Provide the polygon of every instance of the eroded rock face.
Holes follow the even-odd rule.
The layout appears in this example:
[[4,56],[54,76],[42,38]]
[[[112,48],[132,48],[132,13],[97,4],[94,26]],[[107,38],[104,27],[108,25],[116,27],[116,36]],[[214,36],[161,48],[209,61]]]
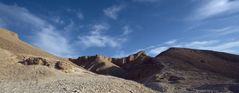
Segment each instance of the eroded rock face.
[[[194,93],[198,91],[214,91],[214,84],[232,84],[233,80],[238,80],[238,73],[239,69],[238,68],[239,56],[225,53],[212,51],[181,48],[171,48],[155,57],[151,57],[146,55],[143,51],[138,52],[138,53],[121,58],[112,58],[100,55],[92,56],[84,56],[77,59],[69,59],[74,63],[87,69],[93,72],[106,75],[111,75],[119,77],[126,79],[133,80],[143,84],[153,89],[166,93]],[[196,88],[206,84],[213,84],[212,89]],[[238,91],[234,90],[239,86],[233,86],[226,89],[232,91]]]
[[67,70],[72,69],[72,66],[68,63],[60,61],[59,61],[55,63],[55,68],[61,70]]
[[129,57],[119,58],[111,58],[113,59],[112,62],[113,63],[117,65],[122,67],[123,66],[132,62],[136,63],[134,62],[139,61],[143,62],[145,59],[150,58],[150,57],[146,55],[144,51],[139,51],[138,53],[131,55],[127,56]]
[[66,62],[56,61],[52,61],[39,57],[31,57],[24,59],[18,63],[22,63],[24,65],[39,65],[46,66],[52,68],[57,68],[55,69],[66,71],[72,69],[72,65],[70,65],[70,64]]
[[70,59],[72,62],[91,71],[99,74],[103,74],[116,76],[132,80],[136,80],[138,81],[149,76],[151,74],[158,72],[163,66],[158,62],[151,57],[147,56],[144,51],[140,51],[140,52],[134,54],[127,57],[119,58],[112,58],[100,55],[92,56],[84,56],[80,57],[77,59]]
[[80,57],[77,59],[69,59],[69,60],[78,65],[86,69],[99,74],[110,75],[121,77],[120,76],[125,73],[125,70],[116,65],[111,62],[112,60],[112,58],[100,55],[95,55],[97,56],[84,56]]
[[21,63],[25,65],[39,65],[50,66],[49,61],[47,61],[47,60],[40,57],[31,57],[29,58],[28,58],[20,62]]

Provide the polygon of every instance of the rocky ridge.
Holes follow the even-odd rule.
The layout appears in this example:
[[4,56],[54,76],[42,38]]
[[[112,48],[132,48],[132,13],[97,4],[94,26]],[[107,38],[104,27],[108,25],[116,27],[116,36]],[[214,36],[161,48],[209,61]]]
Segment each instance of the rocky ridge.
[[161,70],[163,66],[158,62],[151,57],[146,55],[144,51],[140,51],[136,53],[122,58],[112,58],[100,55],[92,56],[83,56],[76,59],[68,59],[70,60],[74,63],[84,68],[96,73],[101,74],[107,75],[111,75],[127,79],[138,81],[147,77],[148,75],[146,74],[153,74]]
[[[69,59],[74,63],[91,71],[95,73],[106,75],[111,75],[126,79],[133,80],[143,84],[153,89],[161,92],[172,93],[202,93],[206,91],[212,92],[233,93],[233,92],[237,93],[239,91],[235,88],[239,88],[237,82],[239,78],[238,76],[239,68],[239,56],[231,54],[220,52],[205,50],[201,50],[185,48],[170,48],[155,57],[151,57],[145,54],[145,52],[143,51],[121,58],[113,58],[100,55],[92,56],[83,56],[76,59]],[[211,87],[204,87],[209,86]]]

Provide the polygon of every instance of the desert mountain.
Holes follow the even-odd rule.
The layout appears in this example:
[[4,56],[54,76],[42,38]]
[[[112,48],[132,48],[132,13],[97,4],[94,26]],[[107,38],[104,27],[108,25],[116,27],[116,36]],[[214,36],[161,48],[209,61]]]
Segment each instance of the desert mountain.
[[105,76],[92,73],[74,64],[66,59],[58,57],[43,51],[28,44],[20,40],[15,33],[9,31],[4,29],[0,29],[0,93],[154,93],[156,92],[146,87],[141,84],[131,81],[110,76]]
[[239,93],[239,55],[213,51],[182,48],[171,48],[161,53],[155,57],[148,56],[143,50],[126,57],[118,58],[113,58],[101,55],[89,56],[82,56],[78,58],[61,58],[43,51],[24,42],[19,39],[16,33],[11,32],[4,29],[0,29],[0,93],[7,93],[52,93],[54,92],[59,93],[162,93],[229,93]]
[[111,75],[127,79],[138,81],[161,70],[163,67],[162,65],[151,57],[146,55],[144,51],[138,51],[140,52],[127,56],[129,57],[117,58],[112,58],[101,55],[91,56],[84,56],[80,57],[77,59],[70,59],[72,62],[86,69],[99,74],[110,75]]
[[154,57],[147,56],[143,51],[138,52],[138,53],[121,58],[112,58],[100,55],[92,56],[83,56],[76,59],[69,59],[74,63],[86,69],[99,74],[110,75],[116,76],[122,78],[136,81],[146,85],[151,88],[162,92],[173,93],[191,93],[207,91],[218,93],[216,92],[232,92],[237,93],[239,88],[238,82],[239,68],[239,56],[231,54],[220,52],[205,50],[201,50],[182,48],[171,48]]
[[224,76],[226,76],[239,79],[239,55],[230,54],[228,53],[218,52],[206,50],[200,50],[181,48],[171,48],[166,51],[162,53],[155,57],[158,59],[162,62],[167,62],[171,64],[176,68],[183,69],[188,69],[189,67],[201,69],[212,72],[218,73]]

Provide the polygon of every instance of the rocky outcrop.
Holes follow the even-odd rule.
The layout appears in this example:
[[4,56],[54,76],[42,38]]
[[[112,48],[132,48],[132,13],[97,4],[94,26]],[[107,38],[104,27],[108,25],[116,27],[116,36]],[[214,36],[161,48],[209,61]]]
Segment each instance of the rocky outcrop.
[[39,65],[50,66],[49,62],[47,60],[40,57],[32,57],[28,58],[20,62],[21,63],[25,65]]
[[97,56],[84,56],[80,57],[77,59],[71,59],[69,60],[76,64],[86,69],[99,74],[110,75],[119,76],[125,72],[125,71],[118,66],[112,63],[112,58],[110,58],[105,56],[99,55],[95,55]]
[[50,68],[54,68],[60,70],[66,71],[67,72],[71,70],[73,68],[71,64],[66,62],[59,61],[53,60],[55,61],[51,61],[40,57],[28,57],[30,58],[23,59],[23,60],[18,63],[20,63],[24,65],[37,65],[46,66]]
[[163,66],[158,62],[151,57],[146,55],[144,51],[140,51],[132,55],[126,56],[128,57],[118,58],[112,58],[100,55],[92,56],[84,56],[80,57],[77,59],[70,59],[72,62],[91,71],[99,74],[103,74],[116,76],[128,79],[139,81],[142,79],[147,77],[154,73],[158,72]]
[[[198,89],[197,87],[207,84],[225,84],[233,82],[239,78],[238,70],[239,64],[239,56],[231,54],[219,52],[204,50],[200,50],[184,48],[171,48],[154,57],[151,57],[145,54],[145,52],[143,51],[121,58],[112,58],[100,55],[92,56],[84,56],[77,59],[69,59],[74,63],[96,73],[103,74],[111,75],[139,82],[153,89],[166,93],[182,93],[202,91],[210,91],[214,89],[207,90],[203,89]],[[237,87],[232,89],[239,88]]]
[[127,56],[129,57],[119,58],[112,58],[112,61],[111,62],[121,67],[132,62],[141,61],[145,61],[143,60],[150,57],[146,55],[144,51],[140,51],[132,55]]
[[55,64],[55,68],[61,70],[66,71],[72,69],[72,66],[69,64],[65,62],[59,61],[58,60]]
[[78,64],[80,65],[84,63],[87,63],[95,61],[99,61],[104,62],[112,63],[116,65],[121,67],[122,66],[129,63],[137,61],[143,61],[144,59],[150,57],[146,55],[144,51],[139,51],[138,53],[131,55],[127,56],[129,57],[119,58],[115,58],[107,57],[102,55],[88,56],[84,56],[80,57],[77,59],[69,59],[72,61],[76,63],[80,63]]

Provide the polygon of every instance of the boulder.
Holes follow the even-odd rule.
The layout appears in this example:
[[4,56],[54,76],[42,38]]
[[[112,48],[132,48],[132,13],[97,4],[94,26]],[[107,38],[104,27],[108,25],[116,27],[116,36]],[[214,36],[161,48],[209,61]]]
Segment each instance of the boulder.
[[30,57],[20,62],[21,63],[25,65],[39,65],[50,66],[49,62],[47,60],[40,57]]
[[56,69],[63,70],[68,70],[72,68],[70,64],[68,64],[65,62],[58,61],[57,63],[56,61],[55,67]]

